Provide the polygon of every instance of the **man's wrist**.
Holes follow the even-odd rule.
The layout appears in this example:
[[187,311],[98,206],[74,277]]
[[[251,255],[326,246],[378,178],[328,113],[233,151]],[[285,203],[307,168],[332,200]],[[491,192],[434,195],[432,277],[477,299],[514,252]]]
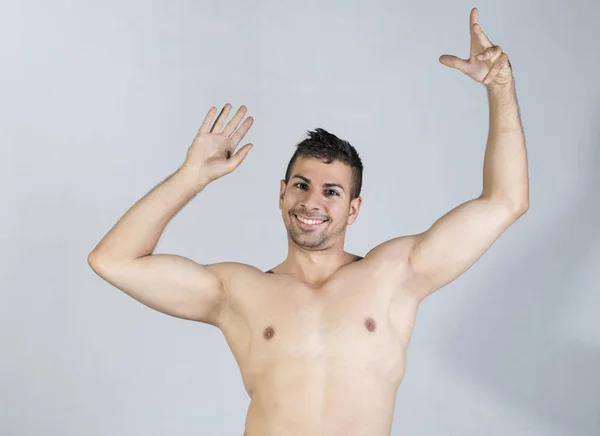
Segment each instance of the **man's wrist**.
[[193,167],[182,165],[177,171],[178,176],[182,179],[188,184],[199,191],[203,190],[210,182],[205,176],[204,171],[200,168]]
[[491,95],[498,96],[506,96],[510,95],[515,94],[515,90],[514,81],[511,81],[510,83],[503,85],[493,85],[487,86],[488,93]]

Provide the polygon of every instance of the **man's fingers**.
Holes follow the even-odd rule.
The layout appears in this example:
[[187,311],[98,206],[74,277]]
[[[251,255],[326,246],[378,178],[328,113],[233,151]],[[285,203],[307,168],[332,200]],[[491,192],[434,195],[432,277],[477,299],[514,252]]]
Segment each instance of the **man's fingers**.
[[478,12],[477,8],[473,8],[471,11],[470,16],[470,26],[469,24],[470,29],[472,29],[474,24],[477,23],[478,23]]
[[439,59],[440,63],[449,67],[459,69],[457,70],[463,71],[468,64],[468,62],[467,61],[452,55],[442,55]]
[[476,56],[478,60],[485,60],[498,56],[502,53],[502,50],[500,46],[495,46],[487,49],[482,53]]
[[484,78],[482,82],[485,85],[489,84],[503,67],[509,63],[507,63],[508,59],[505,55],[499,59],[497,60],[488,73]]
[[228,137],[229,137],[238,126],[240,122],[243,118],[247,111],[247,107],[243,104],[237,111],[235,115],[225,127],[222,133]]
[[233,141],[234,147],[242,140],[245,135],[252,125],[254,120],[252,117],[248,117],[231,137]]
[[232,107],[228,102],[223,108],[216,121],[211,130],[211,132],[221,133],[220,132],[221,130],[225,120],[226,120]]
[[473,31],[474,35],[473,38],[474,38],[484,47],[488,48],[493,46],[493,44],[483,31],[481,27],[477,22],[473,26]]
[[212,121],[216,112],[216,108],[214,106],[209,109],[209,110],[199,130],[200,132],[204,133],[208,133],[210,130],[210,126],[212,123]]
[[228,161],[230,168],[229,166],[230,171],[234,171],[243,161],[246,157],[250,150],[254,145],[250,143],[245,145],[236,152]]

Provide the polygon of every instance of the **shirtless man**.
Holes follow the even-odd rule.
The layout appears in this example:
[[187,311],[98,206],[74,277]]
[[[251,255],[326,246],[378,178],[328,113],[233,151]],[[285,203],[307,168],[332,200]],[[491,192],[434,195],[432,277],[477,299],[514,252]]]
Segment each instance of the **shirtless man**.
[[266,273],[252,266],[230,262],[202,265],[181,256],[152,253],[166,225],[185,204],[211,182],[235,170],[245,158],[253,144],[247,144],[232,154],[253,123],[251,116],[242,121],[247,109],[242,105],[228,124],[224,124],[232,107],[227,104],[213,123],[217,108],[211,107],[180,168],[132,207],[89,254],[89,265],[105,280],[147,306],[172,316],[211,324],[222,331],[239,366],[246,390],[251,398],[245,425],[246,436],[382,436],[390,434],[397,390],[404,376],[406,352],[420,301],[455,279],[476,262],[500,235],[528,209],[528,177],[526,152],[510,64],[501,49],[491,43],[477,25],[477,9],[471,10],[471,56],[468,62],[446,54],[439,59],[442,64],[456,68],[487,87],[490,104],[490,130],[485,157],[482,194],[442,216],[426,232],[390,239],[361,257],[344,251],[345,228],[357,219],[361,203],[362,164],[353,146],[320,128],[298,146],[280,186],[279,206],[288,237],[288,258]]

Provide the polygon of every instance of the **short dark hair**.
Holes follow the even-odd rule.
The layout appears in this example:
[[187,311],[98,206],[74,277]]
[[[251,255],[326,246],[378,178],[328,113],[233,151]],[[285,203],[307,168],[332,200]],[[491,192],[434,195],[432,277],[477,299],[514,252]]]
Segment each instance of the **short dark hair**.
[[335,161],[339,161],[347,165],[351,168],[351,183],[350,192],[351,200],[359,197],[362,185],[363,165],[360,156],[354,147],[348,141],[343,140],[321,128],[317,128],[313,131],[307,131],[308,137],[296,145],[296,149],[287,167],[285,177],[285,183],[287,184],[291,176],[291,170],[294,164],[299,157],[307,157],[321,159],[324,163],[329,164]]

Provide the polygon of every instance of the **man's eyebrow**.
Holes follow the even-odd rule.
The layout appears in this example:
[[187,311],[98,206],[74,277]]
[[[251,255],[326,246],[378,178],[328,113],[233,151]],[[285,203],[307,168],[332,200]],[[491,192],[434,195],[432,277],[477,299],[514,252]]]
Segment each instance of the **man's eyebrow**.
[[[343,186],[339,184],[333,183],[325,183],[324,182],[323,187],[329,188],[327,187],[338,187],[344,191],[345,193],[345,190]],[[306,182],[306,183],[311,184],[311,180],[299,174],[297,174],[292,177],[293,178],[299,178]]]

